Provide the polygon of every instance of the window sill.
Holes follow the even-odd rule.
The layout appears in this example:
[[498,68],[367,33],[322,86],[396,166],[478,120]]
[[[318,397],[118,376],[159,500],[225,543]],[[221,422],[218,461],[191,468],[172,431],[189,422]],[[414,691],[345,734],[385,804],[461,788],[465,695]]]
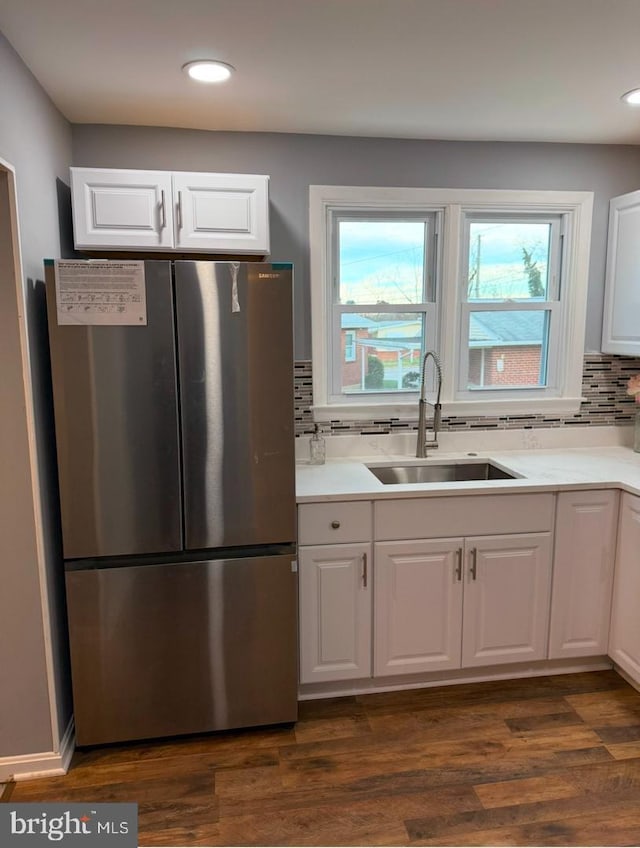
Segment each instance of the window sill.
[[[458,417],[540,415],[566,416],[579,412],[583,397],[566,397],[564,398],[490,400],[442,402],[442,417]],[[417,401],[413,403],[385,404],[345,404],[321,405],[312,407],[313,419],[319,422],[342,421],[386,421],[393,419],[404,421],[418,420]]]

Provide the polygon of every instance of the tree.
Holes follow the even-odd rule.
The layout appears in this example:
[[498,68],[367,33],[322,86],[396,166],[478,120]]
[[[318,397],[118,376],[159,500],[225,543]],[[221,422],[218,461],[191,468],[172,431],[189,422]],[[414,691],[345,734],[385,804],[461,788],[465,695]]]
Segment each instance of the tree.
[[528,282],[529,293],[532,298],[540,297],[544,297],[545,293],[545,289],[542,280],[541,273],[537,265],[537,260],[532,260],[532,255],[533,251],[529,251],[522,246],[523,260]]
[[370,354],[367,358],[367,373],[365,376],[365,389],[382,389],[384,384],[384,364],[377,356]]

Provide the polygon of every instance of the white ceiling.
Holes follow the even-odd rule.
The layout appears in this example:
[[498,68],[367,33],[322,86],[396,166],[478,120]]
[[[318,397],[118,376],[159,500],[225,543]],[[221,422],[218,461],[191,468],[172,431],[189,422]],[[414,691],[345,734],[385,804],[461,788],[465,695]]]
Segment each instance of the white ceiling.
[[[164,126],[220,130],[290,132],[442,139],[548,141],[640,144],[640,108],[628,107],[619,100],[622,92],[640,85],[640,0],[170,0],[0,0],[0,28],[63,114],[72,122]],[[179,69],[186,61],[202,57],[222,59],[238,69],[227,85],[203,86],[190,81]]]

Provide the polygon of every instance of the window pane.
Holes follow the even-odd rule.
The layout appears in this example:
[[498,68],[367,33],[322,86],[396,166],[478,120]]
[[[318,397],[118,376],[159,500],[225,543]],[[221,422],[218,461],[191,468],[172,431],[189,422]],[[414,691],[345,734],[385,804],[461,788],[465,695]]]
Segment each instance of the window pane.
[[340,392],[352,394],[377,392],[416,391],[419,386],[421,353],[424,334],[424,313],[397,314],[351,313],[341,313]]
[[337,223],[339,228],[338,263],[339,283],[338,302],[345,304],[416,304],[424,301],[424,261],[426,230],[426,223],[421,221],[377,220],[342,220]]
[[468,300],[513,298],[548,300],[548,286],[551,234],[551,223],[521,222],[505,223],[487,221],[470,223],[469,232]]
[[494,388],[545,387],[547,379],[549,311],[496,311],[471,311],[469,325],[469,356],[468,389]]

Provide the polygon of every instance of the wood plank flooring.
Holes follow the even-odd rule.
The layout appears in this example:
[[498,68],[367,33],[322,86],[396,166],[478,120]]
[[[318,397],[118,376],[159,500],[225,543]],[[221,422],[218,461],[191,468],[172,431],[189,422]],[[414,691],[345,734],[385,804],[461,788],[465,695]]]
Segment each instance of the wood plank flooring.
[[7,785],[4,801],[136,801],[139,805],[140,845],[168,846],[501,845],[611,846],[640,844],[640,695],[613,671],[608,671],[301,702],[299,723],[292,725],[76,751],[67,776]]

